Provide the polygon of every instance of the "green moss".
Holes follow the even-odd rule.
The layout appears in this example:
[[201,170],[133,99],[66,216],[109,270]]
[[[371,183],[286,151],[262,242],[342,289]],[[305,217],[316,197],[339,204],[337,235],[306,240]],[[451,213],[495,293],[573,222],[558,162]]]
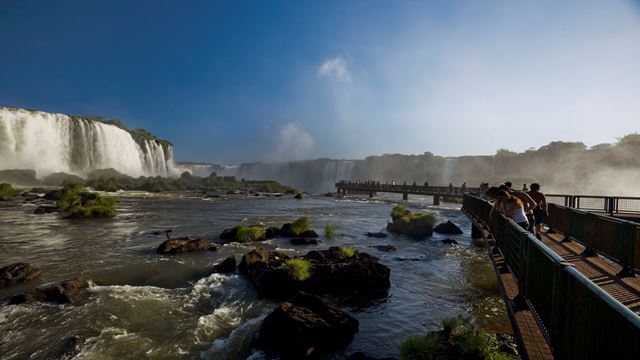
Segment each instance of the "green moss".
[[357,250],[353,249],[354,248],[343,246],[345,247],[340,247],[340,255],[344,258],[350,258],[356,255],[357,254]]
[[443,329],[440,331],[433,331],[421,336],[410,337],[403,342],[400,347],[400,360],[444,359],[451,358],[498,360],[509,360],[518,359],[516,356],[506,353],[500,351],[500,344],[495,336],[485,331],[476,329],[471,326],[459,318],[447,319],[442,321]]
[[303,199],[304,197],[303,193],[298,192],[294,197],[296,199]]
[[301,235],[304,231],[308,230],[309,228],[310,223],[308,218],[306,217],[302,217],[291,223],[291,230],[294,235],[297,236]]
[[325,226],[324,232],[326,237],[330,239],[332,239],[335,237],[337,229],[337,225],[335,224],[329,224]]
[[81,186],[76,184],[72,184],[59,191],[47,193],[47,198],[56,199],[58,207],[68,214],[71,218],[84,218],[113,217],[116,213],[116,206],[117,202],[114,198],[102,197],[97,193],[90,192]]
[[235,239],[239,242],[245,242],[260,241],[265,239],[266,230],[258,226],[247,226],[238,225],[236,228],[236,235]]
[[0,183],[0,201],[6,201],[15,196],[19,195],[20,191],[13,188],[10,184],[6,183],[2,183],[1,185]]
[[391,212],[391,217],[394,222],[398,220],[404,216],[410,213],[410,212],[406,207],[406,206],[402,204],[399,204],[395,205]]
[[311,276],[311,263],[307,260],[298,258],[294,258],[288,260],[284,262],[283,266],[291,277],[293,279],[297,281],[303,281],[307,279]]

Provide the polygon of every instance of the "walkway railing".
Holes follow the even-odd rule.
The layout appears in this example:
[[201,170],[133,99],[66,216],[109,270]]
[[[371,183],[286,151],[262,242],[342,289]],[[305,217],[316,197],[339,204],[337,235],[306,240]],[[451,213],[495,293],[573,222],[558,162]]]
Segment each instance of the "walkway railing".
[[567,236],[567,240],[572,239],[585,247],[585,255],[589,256],[602,255],[620,264],[623,268],[621,275],[631,275],[635,269],[640,268],[640,224],[612,217],[559,205],[549,204],[549,216],[546,222],[552,229],[560,232]]
[[636,214],[640,215],[640,197],[608,196],[581,195],[546,194],[549,203],[595,212],[601,212],[613,215]]
[[546,331],[556,358],[561,359],[636,359],[640,353],[640,317],[600,288],[531,234],[500,214],[495,214],[492,220],[488,217],[492,205],[485,200],[475,196],[466,194],[463,201],[463,209],[479,219],[487,225],[504,257],[508,267],[517,279],[519,292],[534,312]]
[[424,194],[433,194],[433,193],[449,195],[456,195],[461,196],[468,192],[476,192],[481,190],[478,188],[447,186],[433,186],[394,184],[387,184],[373,181],[351,182],[342,181],[335,184],[336,188],[343,189],[361,191],[369,191],[384,192],[401,193]]

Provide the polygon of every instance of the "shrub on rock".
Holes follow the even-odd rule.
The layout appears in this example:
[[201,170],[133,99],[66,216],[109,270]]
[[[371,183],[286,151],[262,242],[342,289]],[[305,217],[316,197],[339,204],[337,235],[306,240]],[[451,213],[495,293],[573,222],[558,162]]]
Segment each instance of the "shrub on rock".
[[57,201],[57,206],[71,218],[96,218],[113,217],[116,213],[116,207],[117,201],[113,198],[101,196],[97,193],[87,191],[86,189],[79,185],[71,185],[59,190],[50,192],[45,195],[45,198]]
[[433,226],[435,222],[435,217],[430,213],[425,211],[419,212],[411,212],[402,204],[397,204],[392,210],[391,215],[393,222],[387,225],[387,230],[395,233],[418,237],[423,236],[431,236],[433,233]]
[[284,262],[283,267],[287,272],[292,279],[296,281],[303,281],[308,279],[311,275],[311,264],[308,260],[297,258],[292,258],[294,259],[289,259]]

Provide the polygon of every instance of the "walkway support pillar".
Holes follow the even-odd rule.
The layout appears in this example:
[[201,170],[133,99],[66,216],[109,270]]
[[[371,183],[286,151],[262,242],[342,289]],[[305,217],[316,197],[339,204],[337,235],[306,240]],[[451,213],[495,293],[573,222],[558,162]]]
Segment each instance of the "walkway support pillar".
[[440,196],[438,195],[433,195],[433,205],[440,205]]
[[375,196],[375,192],[374,191],[370,191],[369,193],[369,197],[372,198]]
[[483,237],[482,231],[472,224],[471,227],[471,235],[472,239],[484,238]]
[[406,193],[403,193],[403,201],[408,201],[408,193],[404,192]]

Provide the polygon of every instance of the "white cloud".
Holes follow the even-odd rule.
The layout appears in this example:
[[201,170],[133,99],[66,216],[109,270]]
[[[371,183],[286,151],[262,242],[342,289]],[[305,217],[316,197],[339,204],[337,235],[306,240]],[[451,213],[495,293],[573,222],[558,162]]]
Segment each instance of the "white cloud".
[[308,133],[296,123],[288,123],[280,129],[277,139],[276,148],[271,156],[271,160],[276,161],[282,161],[299,160],[307,158],[310,156],[315,147],[315,142],[309,133]]
[[347,67],[347,63],[345,59],[340,56],[326,60],[318,69],[318,76],[331,77],[343,82],[350,82],[352,78],[351,74]]

